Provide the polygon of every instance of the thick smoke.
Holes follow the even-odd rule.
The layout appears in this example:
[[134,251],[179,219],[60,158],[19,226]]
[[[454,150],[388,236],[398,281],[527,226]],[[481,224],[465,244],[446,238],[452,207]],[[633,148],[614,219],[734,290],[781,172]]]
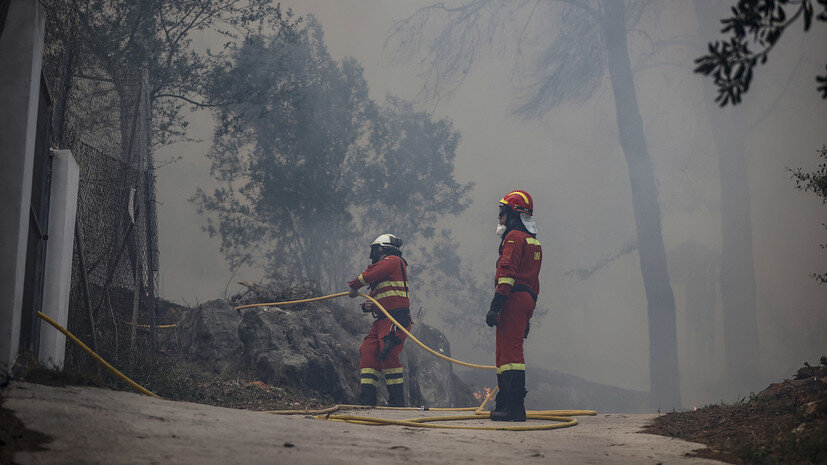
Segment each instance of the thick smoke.
[[[678,345],[684,406],[734,400],[788,375],[805,360],[814,361],[827,351],[827,288],[808,276],[824,270],[827,253],[817,245],[824,242],[827,209],[814,194],[797,191],[787,168],[815,169],[818,148],[826,142],[827,102],[818,97],[814,75],[823,72],[827,49],[827,28],[818,23],[806,35],[794,27],[786,34],[757,75],[743,105],[726,111],[729,122],[740,127],[724,131],[744,147],[751,217],[759,349],[745,364],[756,363],[759,375],[746,384],[726,382],[722,308],[719,281],[722,240],[718,146],[714,138],[703,77],[692,73],[692,60],[705,52],[705,44],[717,37],[698,37],[699,22],[690,2],[673,2],[648,10],[628,40],[648,148],[655,167],[671,283],[677,305]],[[527,344],[527,362],[606,384],[645,391],[650,388],[646,302],[635,244],[636,236],[627,168],[618,141],[613,98],[608,80],[589,101],[558,107],[541,120],[520,120],[511,115],[520,98],[521,71],[509,55],[493,53],[477,64],[451,99],[430,103],[424,108],[453,121],[462,138],[456,161],[457,182],[476,182],[471,205],[461,216],[444,219],[441,226],[453,231],[463,263],[485,280],[493,271],[497,242],[494,232],[497,199],[510,189],[525,189],[535,197],[539,236],[545,250],[540,307],[549,312],[535,324]],[[230,293],[236,280],[257,280],[260,272],[240,269],[234,278],[218,250],[218,242],[199,231],[203,221],[186,200],[198,186],[211,186],[206,142],[166,147],[156,158],[181,154],[182,160],[158,171],[163,297],[191,303],[224,296],[228,281]],[[311,12],[321,21],[329,50],[335,59],[353,55],[363,66],[373,99],[382,100],[387,92],[414,100],[422,87],[415,65],[390,62],[384,45],[390,25],[430,2],[345,2],[316,0],[284,3],[301,15]],[[494,355],[480,350],[466,334],[447,329],[456,356],[469,361],[489,363]],[[191,137],[209,141],[213,124],[208,114],[192,114]],[[428,307],[430,324],[450,317],[451,308],[435,298],[413,304]],[[481,326],[486,309],[479,308]]]

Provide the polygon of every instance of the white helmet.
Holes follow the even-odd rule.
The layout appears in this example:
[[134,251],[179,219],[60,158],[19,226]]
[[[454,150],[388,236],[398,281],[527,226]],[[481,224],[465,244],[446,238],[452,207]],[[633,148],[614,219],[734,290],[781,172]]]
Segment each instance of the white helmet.
[[371,243],[371,249],[370,258],[374,263],[379,260],[380,256],[391,254],[401,256],[402,253],[400,248],[404,242],[393,234],[382,234]]
[[403,243],[401,239],[392,234],[382,234],[375,239],[371,244],[371,246],[378,245],[384,247],[389,247],[399,249]]

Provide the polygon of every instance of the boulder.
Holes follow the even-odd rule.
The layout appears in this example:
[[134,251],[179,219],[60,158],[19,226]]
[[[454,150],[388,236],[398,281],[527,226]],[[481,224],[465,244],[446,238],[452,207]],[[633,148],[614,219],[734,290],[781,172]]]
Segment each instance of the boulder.
[[[175,341],[181,353],[216,370],[236,369],[251,371],[260,380],[268,384],[281,384],[328,394],[336,403],[355,403],[359,388],[359,346],[374,320],[360,312],[326,301],[282,307],[253,307],[237,311],[224,300],[214,300],[206,303],[186,313],[176,328]],[[453,365],[430,354],[411,341],[406,341],[402,356],[405,373],[405,392],[409,405],[434,407],[467,406],[475,404],[471,388],[453,374]],[[413,335],[438,352],[450,356],[450,345],[444,335],[435,328],[421,322],[414,322]],[[384,382],[380,380],[378,401],[380,405],[386,403],[387,393]]]
[[297,387],[304,387],[330,395],[336,403],[352,402],[358,393],[359,356],[358,352],[359,338],[343,330],[332,314],[328,306],[315,305],[301,310],[286,310],[276,307],[250,309],[244,312],[238,328],[239,339],[244,348],[244,358],[260,380],[269,384],[276,382]]
[[[403,350],[403,364],[405,368],[407,398],[410,406],[443,407],[466,407],[480,404],[473,396],[471,387],[459,379],[453,372],[453,364],[429,353],[417,345],[414,341],[407,340]],[[450,344],[445,336],[435,328],[422,322],[415,322],[411,333],[425,345],[446,356],[451,357]]]
[[169,342],[178,347],[182,354],[195,361],[201,362],[215,370],[219,370],[230,364],[234,364],[239,361],[242,348],[238,335],[238,325],[241,319],[240,314],[234,309],[221,300],[214,300],[203,304],[185,314],[175,329],[175,339]]

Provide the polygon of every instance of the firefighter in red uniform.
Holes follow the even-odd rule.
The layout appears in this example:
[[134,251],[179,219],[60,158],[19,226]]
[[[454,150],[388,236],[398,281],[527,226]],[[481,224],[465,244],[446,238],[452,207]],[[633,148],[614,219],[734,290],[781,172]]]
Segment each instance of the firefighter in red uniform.
[[496,364],[499,390],[495,400],[496,405],[489,417],[495,421],[526,421],[525,402],[525,361],[522,344],[529,331],[529,321],[533,314],[539,292],[539,274],[542,256],[541,246],[536,237],[537,230],[533,218],[533,201],[526,191],[514,190],[501,198],[497,233],[502,236],[496,268],[495,282],[496,290],[486,317],[486,323],[491,327],[496,326]]
[[[372,313],[376,319],[360,347],[360,392],[358,400],[359,405],[376,405],[377,388],[380,372],[384,377],[389,396],[388,402],[389,406],[405,407],[403,391],[403,369],[399,356],[402,350],[406,334],[398,329],[370,300],[362,304],[362,311]],[[359,289],[364,286],[370,286],[370,296],[377,300],[401,325],[410,331],[411,323],[409,307],[409,292],[406,269],[407,263],[401,256],[402,240],[391,234],[382,234],[371,245],[370,257],[372,264],[355,279],[349,282],[350,297],[356,297]]]

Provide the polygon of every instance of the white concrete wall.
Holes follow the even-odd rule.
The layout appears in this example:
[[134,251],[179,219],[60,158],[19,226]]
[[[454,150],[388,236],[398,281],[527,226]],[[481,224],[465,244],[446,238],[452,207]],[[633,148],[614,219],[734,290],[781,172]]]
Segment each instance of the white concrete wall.
[[19,347],[20,329],[31,196],[32,177],[44,32],[45,28],[45,17],[37,0],[12,0],[0,42],[0,220],[0,309],[0,380],[8,372],[18,353]]
[[[49,218],[49,243],[46,256],[42,312],[63,326],[67,327],[71,281],[73,250],[79,180],[79,166],[69,150],[53,150],[51,192]],[[39,360],[48,366],[59,369],[63,367],[66,337],[46,322],[41,321],[39,353]]]

